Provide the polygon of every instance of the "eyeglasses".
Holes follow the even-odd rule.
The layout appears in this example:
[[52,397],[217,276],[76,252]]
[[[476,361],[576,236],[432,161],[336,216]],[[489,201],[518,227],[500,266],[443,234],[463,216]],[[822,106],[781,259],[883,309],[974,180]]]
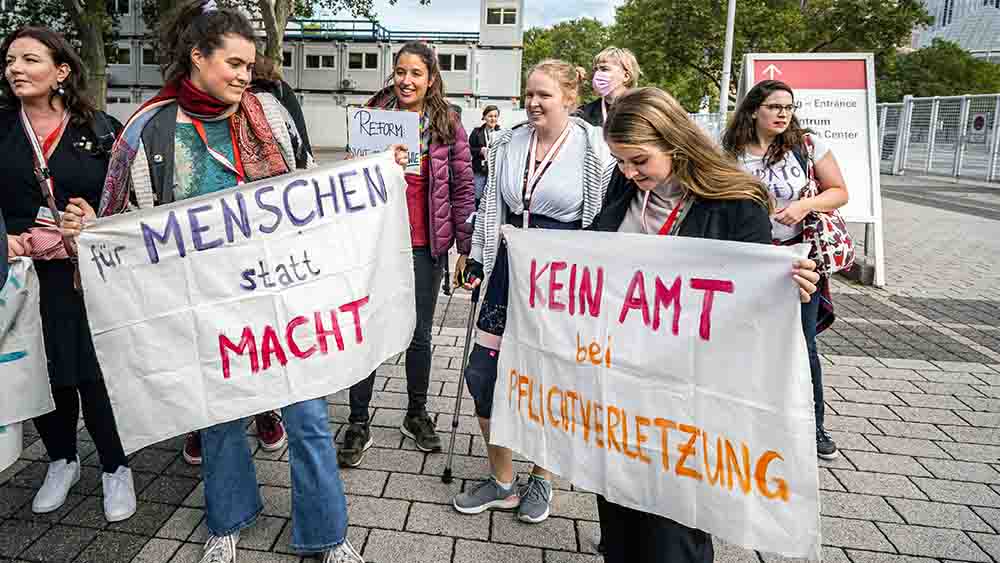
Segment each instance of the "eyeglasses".
[[775,113],[779,113],[783,110],[787,113],[791,114],[795,112],[796,108],[794,104],[787,105],[771,104],[761,106]]

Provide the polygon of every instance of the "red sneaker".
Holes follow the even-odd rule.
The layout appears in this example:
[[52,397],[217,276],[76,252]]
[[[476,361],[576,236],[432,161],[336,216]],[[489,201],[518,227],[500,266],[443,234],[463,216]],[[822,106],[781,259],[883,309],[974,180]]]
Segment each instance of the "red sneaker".
[[274,410],[255,416],[255,422],[258,440],[262,448],[266,451],[277,451],[284,447],[287,442],[287,436],[280,416]]
[[202,465],[202,450],[200,436],[199,432],[191,432],[186,436],[183,449],[183,457],[188,464],[193,465]]

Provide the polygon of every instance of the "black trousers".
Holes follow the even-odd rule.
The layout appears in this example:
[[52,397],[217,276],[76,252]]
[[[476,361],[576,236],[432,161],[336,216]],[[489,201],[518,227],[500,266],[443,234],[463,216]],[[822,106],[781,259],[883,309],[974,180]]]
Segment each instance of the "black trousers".
[[610,502],[599,494],[597,498],[603,538],[606,549],[604,563],[711,563],[714,559],[714,551],[711,536],[703,531],[687,527],[667,518],[629,508]]
[[813,388],[816,428],[824,428],[825,407],[822,374],[822,369],[816,344],[818,318],[821,298],[821,291],[813,294],[810,302],[801,305],[801,322],[807,346],[810,368],[811,379]]
[[94,442],[104,472],[113,473],[120,467],[128,464],[117,429],[107,390],[102,377],[95,381],[83,383],[75,387],[53,387],[52,392],[56,408],[51,412],[34,419],[35,426],[46,448],[51,461],[65,460],[74,461],[77,455],[77,426],[82,405],[84,422]]
[[[429,247],[418,247],[413,249],[416,303],[416,327],[405,357],[405,371],[407,379],[408,407],[408,415],[416,415],[426,412],[427,393],[429,385],[432,356],[431,333],[438,295],[441,285],[446,257],[432,258]],[[369,406],[374,388],[375,372],[365,379],[350,387],[350,409],[349,422],[354,423],[367,424],[369,420]]]

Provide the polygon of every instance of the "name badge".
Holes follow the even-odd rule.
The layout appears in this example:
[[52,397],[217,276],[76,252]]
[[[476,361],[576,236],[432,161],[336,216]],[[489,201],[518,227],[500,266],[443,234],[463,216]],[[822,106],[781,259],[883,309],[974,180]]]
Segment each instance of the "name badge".
[[51,210],[47,207],[42,206],[44,207],[40,207],[38,213],[36,217],[36,223],[43,226],[51,227],[55,227],[56,223],[55,218]]

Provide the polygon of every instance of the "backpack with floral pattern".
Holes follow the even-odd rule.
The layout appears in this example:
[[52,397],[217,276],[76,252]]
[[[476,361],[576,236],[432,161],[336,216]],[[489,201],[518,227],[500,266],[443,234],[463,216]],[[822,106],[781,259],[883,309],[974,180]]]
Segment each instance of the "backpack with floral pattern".
[[[850,269],[855,262],[855,251],[853,241],[846,224],[838,209],[828,212],[812,211],[803,220],[803,241],[812,245],[809,257],[817,263],[817,272],[826,277],[840,271]],[[792,151],[803,170],[807,171],[807,183],[800,193],[800,199],[815,197],[819,192],[819,185],[815,177],[814,166],[814,157],[815,147],[809,135],[804,135],[805,156],[800,149]]]

